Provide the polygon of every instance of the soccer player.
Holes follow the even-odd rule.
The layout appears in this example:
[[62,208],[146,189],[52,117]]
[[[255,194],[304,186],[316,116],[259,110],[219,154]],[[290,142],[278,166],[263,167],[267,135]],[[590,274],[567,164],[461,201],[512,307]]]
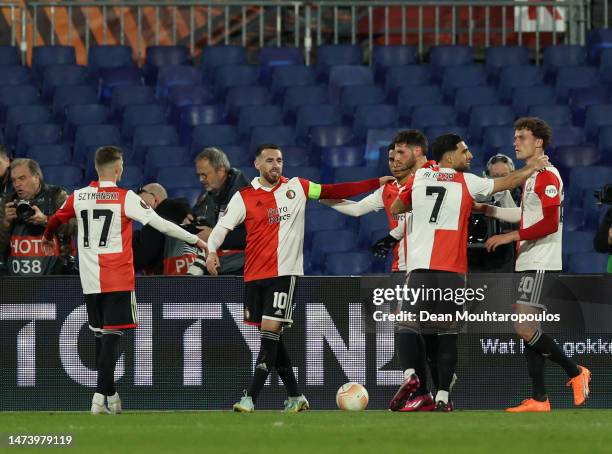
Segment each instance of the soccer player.
[[217,251],[227,234],[244,221],[247,233],[245,255],[245,296],[244,313],[245,323],[260,326],[261,344],[253,378],[249,389],[233,408],[237,412],[252,412],[257,398],[270,372],[276,369],[286,388],[289,396],[285,404],[285,411],[296,412],[308,409],[310,404],[299,391],[289,355],[282,336],[283,327],[291,325],[294,306],[293,295],[297,276],[303,275],[303,250],[305,207],[308,199],[334,198],[347,198],[375,189],[389,181],[391,177],[342,184],[322,185],[298,177],[289,179],[282,176],[283,160],[281,149],[275,144],[263,144],[256,149],[255,167],[261,175],[253,179],[250,185],[236,193],[231,199],[225,213],[219,220],[209,237],[208,246],[207,268],[211,275],[216,275],[219,262]]
[[[520,222],[520,229],[489,238],[485,244],[488,251],[493,251],[501,245],[518,241],[518,255],[515,266],[516,272],[521,273],[518,283],[515,311],[520,314],[537,314],[546,309],[545,302],[547,291],[552,284],[546,274],[562,271],[562,224],[563,183],[558,170],[550,165],[533,175],[525,183],[520,208],[502,208],[486,205],[485,214],[510,222]],[[563,351],[550,336],[542,332],[539,321],[515,323],[515,330],[525,343],[525,353],[533,390],[532,397],[525,400],[518,406],[506,409],[510,412],[550,412],[550,404],[545,390],[544,367],[547,358],[561,366],[569,377],[567,385],[572,387],[575,406],[582,405],[589,396],[590,371],[585,367],[576,365]],[[543,155],[551,140],[552,130],[546,122],[536,117],[523,117],[515,122],[514,145],[517,159],[523,160],[529,165]]]
[[[464,288],[467,269],[467,247],[468,223],[475,197],[479,195],[487,197],[493,193],[513,188],[521,184],[535,171],[544,168],[548,160],[544,155],[535,159],[522,169],[498,179],[485,179],[466,172],[470,167],[472,155],[462,138],[454,134],[446,134],[437,138],[432,145],[433,158],[438,162],[439,167],[419,169],[402,189],[391,207],[391,212],[397,214],[412,209],[412,227],[407,256],[408,285],[412,288],[455,290]],[[436,325],[420,323],[421,333],[438,333],[437,371],[438,377],[438,389],[435,399],[437,411],[452,411],[453,407],[448,397],[457,361],[457,327],[455,323]],[[453,314],[459,307],[451,302],[433,298],[418,303],[430,312]],[[412,393],[418,389],[420,381],[415,372],[407,377],[394,397],[398,406]],[[416,355],[422,347],[417,344],[418,339],[415,335],[412,340],[414,344],[405,350]],[[417,364],[416,358],[411,362]]]
[[118,342],[124,330],[136,328],[138,321],[134,285],[135,281],[132,246],[132,219],[204,250],[207,245],[196,236],[187,232],[178,226],[162,218],[132,191],[116,187],[123,173],[122,149],[112,146],[104,146],[95,151],[95,166],[100,180],[75,191],[49,221],[44,233],[43,246],[47,252],[55,248],[53,234],[60,225],[75,217],[78,222],[78,249],[80,277],[87,309],[89,327],[95,335],[96,349],[97,385],[91,408],[92,414],[121,413],[121,401],[114,385],[114,370],[119,355]]

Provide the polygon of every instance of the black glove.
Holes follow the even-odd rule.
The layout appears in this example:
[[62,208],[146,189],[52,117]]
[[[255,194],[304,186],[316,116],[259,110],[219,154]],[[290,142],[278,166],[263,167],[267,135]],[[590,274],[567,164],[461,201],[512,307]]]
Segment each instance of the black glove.
[[373,245],[371,249],[374,256],[381,259],[385,259],[388,253],[395,245],[399,241],[390,235],[387,236],[379,240]]

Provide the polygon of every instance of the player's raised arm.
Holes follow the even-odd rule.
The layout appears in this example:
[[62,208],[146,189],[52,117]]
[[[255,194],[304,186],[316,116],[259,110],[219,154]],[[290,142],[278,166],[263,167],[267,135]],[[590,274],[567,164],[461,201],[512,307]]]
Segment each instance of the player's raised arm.
[[524,183],[535,171],[539,171],[550,165],[548,157],[544,155],[531,160],[531,162],[520,169],[515,171],[504,177],[494,179],[493,193],[515,188]]
[[354,182],[330,184],[320,184],[304,179],[300,178],[300,182],[307,197],[314,200],[325,199],[343,199],[353,197],[373,190],[393,180],[393,177],[387,176],[384,177]]

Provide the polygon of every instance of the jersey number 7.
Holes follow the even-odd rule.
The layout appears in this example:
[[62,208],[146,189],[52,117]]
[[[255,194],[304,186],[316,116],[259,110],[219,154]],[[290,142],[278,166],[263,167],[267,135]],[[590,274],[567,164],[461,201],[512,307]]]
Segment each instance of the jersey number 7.
[[429,218],[429,223],[437,223],[440,210],[441,207],[447,192],[446,188],[438,186],[426,186],[426,195],[431,196],[435,195],[436,198],[433,209]]

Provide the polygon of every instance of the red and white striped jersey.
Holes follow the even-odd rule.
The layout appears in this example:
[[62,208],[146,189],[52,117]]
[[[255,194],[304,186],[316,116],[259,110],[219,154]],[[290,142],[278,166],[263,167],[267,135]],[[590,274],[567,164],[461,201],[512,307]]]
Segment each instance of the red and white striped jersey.
[[478,177],[469,173],[457,172],[451,168],[420,168],[401,190],[398,196],[403,203],[412,207],[412,223],[409,238],[407,258],[407,272],[417,269],[428,269],[467,274],[467,250],[468,224],[474,201],[476,195],[490,196],[494,186],[494,180]]
[[[525,183],[522,195],[520,229],[529,228],[543,219],[543,209],[549,207],[557,207],[560,211],[563,200],[563,183],[557,168],[550,166],[539,172],[534,172]],[[562,267],[562,217],[560,212],[559,221],[559,226],[556,232],[535,240],[526,240],[520,241],[518,249],[518,256],[515,267],[516,271],[541,270],[560,271]]]
[[310,181],[296,177],[289,179],[282,177],[280,182],[273,188],[268,188],[261,185],[257,176],[249,186],[238,191],[231,199],[224,214],[219,218],[218,225],[231,230],[244,221],[247,234],[246,240],[244,282],[288,275],[303,275],[303,254],[305,210],[311,183]]
[[135,282],[132,247],[132,220],[136,220],[145,226],[155,216],[155,212],[137,195],[132,191],[117,187],[113,182],[93,182],[88,186],[74,191],[54,216],[64,222],[76,216],[78,224],[78,252],[80,276],[84,294],[90,294],[120,291],[133,291]]

